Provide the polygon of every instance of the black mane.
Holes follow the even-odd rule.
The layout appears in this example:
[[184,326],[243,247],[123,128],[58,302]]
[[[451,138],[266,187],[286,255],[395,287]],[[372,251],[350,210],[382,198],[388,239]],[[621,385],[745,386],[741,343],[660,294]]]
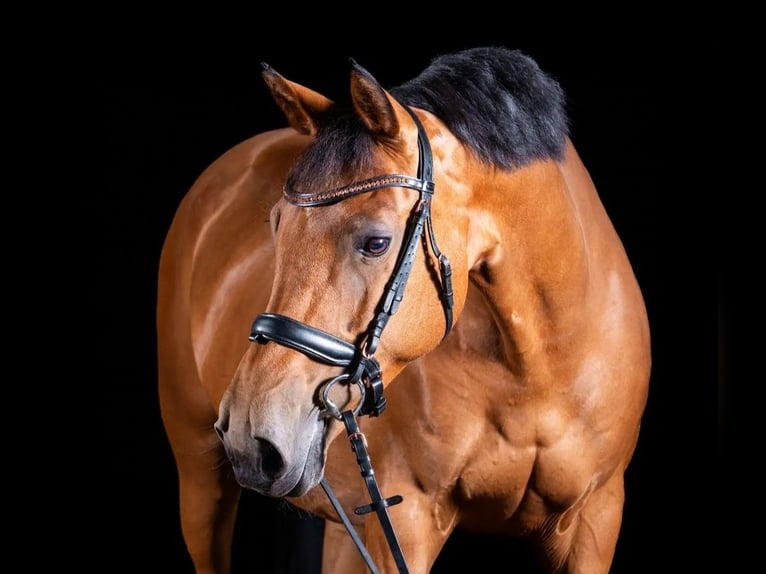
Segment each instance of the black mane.
[[565,137],[568,132],[564,94],[558,83],[542,72],[533,60],[520,52],[497,47],[482,47],[442,56],[435,59],[421,75],[390,91],[401,103],[427,110],[440,118],[454,135],[477,154],[481,161],[503,169],[515,169],[538,159],[563,158]]
[[[484,163],[505,170],[514,170],[538,159],[562,159],[568,127],[563,90],[556,81],[541,71],[533,60],[519,51],[498,47],[480,47],[437,57],[419,76],[389,91],[401,103],[427,110],[441,119],[450,131]],[[343,174],[351,172],[368,172],[372,167],[369,162],[374,142],[358,118],[345,109],[321,128],[313,145],[306,149],[289,176],[287,184],[293,190],[326,189],[342,185]]]

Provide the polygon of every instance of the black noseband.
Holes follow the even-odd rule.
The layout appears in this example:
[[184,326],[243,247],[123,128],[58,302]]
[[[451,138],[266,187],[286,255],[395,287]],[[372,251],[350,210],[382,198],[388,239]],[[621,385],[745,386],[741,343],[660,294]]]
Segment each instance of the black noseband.
[[354,361],[356,354],[356,347],[352,344],[321,330],[283,315],[268,313],[263,313],[256,318],[252,326],[250,340],[260,342],[261,338],[289,347],[325,364],[337,366],[348,366]]
[[363,356],[354,345],[326,332],[283,315],[262,312],[254,321],[251,330],[250,341],[264,343],[272,341],[300,352],[309,357],[322,363],[335,366],[346,367],[349,382],[364,381],[366,389],[359,413],[377,416],[385,409],[386,401],[383,395],[383,387],[380,368],[376,358]]

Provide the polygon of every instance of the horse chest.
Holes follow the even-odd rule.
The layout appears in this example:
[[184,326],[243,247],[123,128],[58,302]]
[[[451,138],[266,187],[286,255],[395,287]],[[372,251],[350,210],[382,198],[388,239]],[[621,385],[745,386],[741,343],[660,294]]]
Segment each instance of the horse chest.
[[591,441],[578,420],[570,420],[560,411],[548,408],[530,415],[528,406],[523,415],[513,416],[513,412],[506,412],[501,422],[495,421],[478,441],[474,449],[475,455],[467,461],[458,481],[458,495],[467,502],[469,525],[473,514],[485,526],[490,522],[527,525],[540,523],[552,513],[561,512],[577,505],[590,491],[598,476],[597,461],[590,446]]

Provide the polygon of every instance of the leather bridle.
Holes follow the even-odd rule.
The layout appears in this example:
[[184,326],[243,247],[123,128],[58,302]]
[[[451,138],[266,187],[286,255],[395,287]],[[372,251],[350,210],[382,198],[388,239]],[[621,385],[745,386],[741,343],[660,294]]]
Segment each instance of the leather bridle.
[[[410,275],[417,247],[425,229],[430,248],[439,265],[439,290],[446,321],[445,338],[452,328],[454,302],[449,261],[436,244],[431,221],[431,203],[435,187],[433,180],[433,161],[430,143],[420,120],[410,108],[405,106],[417,126],[419,159],[416,177],[398,174],[383,175],[355,182],[345,186],[318,193],[300,193],[284,188],[283,194],[287,201],[299,206],[319,206],[332,204],[357,195],[388,187],[400,187],[417,190],[420,198],[413,208],[396,265],[375,314],[358,346],[324,331],[283,315],[272,313],[263,313],[257,316],[251,328],[250,341],[266,344],[271,341],[295,350],[321,363],[346,368],[342,374],[323,383],[321,397],[327,412],[344,423],[373,502],[356,510],[357,515],[375,511],[381,521],[400,573],[406,574],[407,567],[385,508],[402,501],[400,495],[384,499],[378,489],[366,447],[366,440],[356,424],[355,415],[379,416],[386,407],[380,366],[374,356],[383,332],[389,320],[397,311]],[[341,412],[328,396],[331,388],[335,383],[356,384],[362,396],[355,408]],[[322,478],[322,485],[373,573],[377,572],[361,542],[342,511],[326,481]],[[428,248],[424,241],[424,247],[428,255]]]

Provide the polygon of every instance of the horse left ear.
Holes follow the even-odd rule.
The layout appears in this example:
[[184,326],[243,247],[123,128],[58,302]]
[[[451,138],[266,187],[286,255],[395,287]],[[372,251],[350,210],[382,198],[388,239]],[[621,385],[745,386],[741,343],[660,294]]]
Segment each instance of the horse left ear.
[[314,136],[317,132],[323,116],[333,105],[333,101],[310,89],[288,80],[283,77],[266,63],[262,63],[263,70],[262,75],[270,91],[273,98],[284,114],[289,124],[301,134]]
[[374,135],[395,138],[399,135],[402,117],[409,117],[406,111],[378,82],[368,71],[351,59],[351,95],[352,103],[356,112],[367,128]]

